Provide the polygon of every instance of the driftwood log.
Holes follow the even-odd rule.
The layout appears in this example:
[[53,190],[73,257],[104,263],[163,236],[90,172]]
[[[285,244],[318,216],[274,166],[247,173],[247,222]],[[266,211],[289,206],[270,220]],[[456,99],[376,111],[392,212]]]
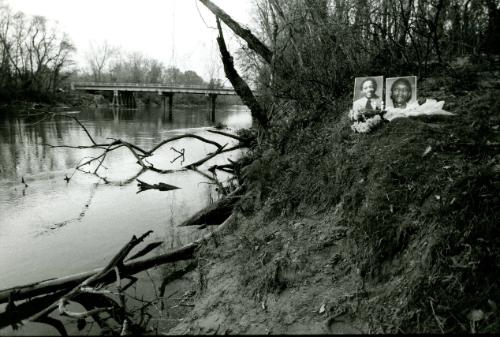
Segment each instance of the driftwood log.
[[[110,261],[104,268],[98,272],[93,274],[74,287],[57,301],[52,304],[31,318],[32,321],[37,321],[46,317],[54,310],[58,308],[61,313],[65,313],[65,305],[74,297],[81,293],[83,288],[93,287],[104,282],[110,275],[114,275],[119,285],[120,281],[120,273],[123,268],[123,262],[132,249],[143,241],[147,237],[154,231],[149,230],[138,238],[134,235],[131,239]],[[14,296],[10,295],[11,302],[14,300]]]
[[[7,289],[0,291],[0,303],[6,303],[10,301],[17,301],[26,299],[45,294],[67,290],[79,285],[90,278],[95,279],[98,274],[102,274],[106,268],[99,268],[94,270],[60,278],[52,279]],[[129,276],[162,264],[191,259],[196,249],[203,241],[208,239],[215,233],[221,231],[235,222],[236,216],[232,213],[216,230],[204,236],[198,240],[184,246],[163,254],[138,261],[124,263],[120,270],[122,277]],[[117,276],[113,273],[109,273],[98,281],[107,284],[115,281]]]
[[137,193],[138,193],[151,189],[155,189],[161,191],[168,191],[178,189],[180,188],[178,187],[161,182],[160,182],[156,184],[149,184],[141,180],[137,179],[135,180],[137,180],[139,189]]
[[240,187],[235,190],[226,196],[218,200],[212,204],[196,213],[192,216],[180,224],[179,227],[192,226],[197,226],[201,225],[205,227],[206,226],[216,225],[219,224],[230,215],[233,211],[235,203],[241,198],[239,194],[243,188]]

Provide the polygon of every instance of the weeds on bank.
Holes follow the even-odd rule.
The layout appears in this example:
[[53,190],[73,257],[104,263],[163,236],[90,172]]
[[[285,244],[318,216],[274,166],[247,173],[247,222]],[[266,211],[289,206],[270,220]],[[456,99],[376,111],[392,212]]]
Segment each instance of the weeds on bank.
[[[421,118],[396,120],[367,135],[352,134],[346,117],[325,116],[321,121],[309,120],[304,116],[294,121],[285,121],[270,132],[273,141],[262,145],[261,155],[247,170],[246,178],[250,186],[258,185],[260,190],[260,206],[267,222],[280,217],[330,212],[336,207],[341,209],[339,223],[352,229],[352,242],[357,246],[352,261],[359,265],[365,278],[371,282],[399,282],[399,291],[389,291],[379,300],[364,305],[373,309],[373,325],[392,321],[383,331],[434,332],[470,332],[473,321],[475,331],[487,332],[498,331],[498,320],[492,313],[500,294],[496,281],[500,275],[500,267],[494,262],[500,251],[500,233],[496,221],[500,215],[499,156],[500,99],[497,90],[467,91],[477,87],[472,69],[465,69],[450,81],[470,82],[461,88],[459,97],[441,91],[447,102],[445,107],[458,115],[450,118]],[[280,263],[267,264],[255,287],[272,291],[281,289],[287,283],[278,276],[283,269]],[[392,312],[383,311],[383,307],[392,307]],[[426,89],[431,93],[436,89],[430,86]]]

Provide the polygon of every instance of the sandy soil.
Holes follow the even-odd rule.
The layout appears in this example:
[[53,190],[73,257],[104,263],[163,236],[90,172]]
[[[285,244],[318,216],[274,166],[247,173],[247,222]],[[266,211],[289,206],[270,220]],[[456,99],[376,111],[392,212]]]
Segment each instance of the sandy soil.
[[229,235],[219,236],[209,242],[198,254],[201,263],[198,272],[202,275],[195,298],[195,306],[182,322],[170,330],[168,334],[313,334],[340,333],[369,333],[367,323],[356,317],[358,299],[366,295],[356,267],[351,266],[342,254],[346,241],[346,228],[335,225],[335,216],[318,219],[287,220],[287,227],[277,220],[253,233],[254,223],[260,219],[240,219]]

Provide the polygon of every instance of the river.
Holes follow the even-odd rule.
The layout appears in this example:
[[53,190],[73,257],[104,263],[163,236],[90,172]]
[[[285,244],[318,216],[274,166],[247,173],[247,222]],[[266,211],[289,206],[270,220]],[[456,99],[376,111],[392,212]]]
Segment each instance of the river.
[[[11,114],[2,114],[0,121],[0,289],[89,270],[102,266],[134,235],[139,235],[149,230],[155,231],[145,242],[161,240],[165,242],[157,253],[186,244],[200,236],[202,232],[177,225],[218,197],[215,186],[200,174],[192,171],[164,174],[146,171],[138,178],[151,184],[163,182],[180,188],[166,192],[150,190],[139,193],[136,181],[131,180],[141,169],[131,152],[124,148],[111,152],[106,158],[99,173],[112,183],[106,184],[96,176],[73,170],[82,159],[101,152],[95,149],[50,148],[42,144],[63,145],[90,145],[90,140],[80,126],[72,119],[60,118],[39,122],[36,118],[20,119]],[[148,150],[162,140],[184,133],[193,133],[230,146],[236,140],[206,131],[214,124],[208,120],[207,107],[186,107],[174,107],[174,119],[170,121],[161,107],[123,110],[108,108],[88,109],[74,114],[85,126],[97,142],[109,142],[109,138],[122,139]],[[160,169],[176,169],[202,158],[216,147],[195,139],[187,138],[166,144],[147,160]],[[237,129],[251,127],[251,115],[245,106],[217,107],[216,122],[224,124],[233,132]],[[236,159],[241,152],[233,151],[226,155],[217,157],[201,166],[201,171],[216,163],[227,163],[226,158]],[[178,155],[171,147],[179,151],[185,149],[184,163]],[[66,176],[71,177],[69,182],[64,181]]]

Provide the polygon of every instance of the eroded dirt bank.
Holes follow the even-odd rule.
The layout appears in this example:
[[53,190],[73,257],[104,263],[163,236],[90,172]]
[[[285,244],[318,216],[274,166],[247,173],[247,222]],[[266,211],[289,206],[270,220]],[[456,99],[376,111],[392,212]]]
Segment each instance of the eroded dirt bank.
[[171,334],[242,333],[261,334],[295,333],[468,332],[499,332],[496,304],[500,303],[500,291],[497,281],[500,271],[496,258],[500,252],[498,220],[500,213],[500,155],[500,99],[498,86],[491,83],[457,91],[444,90],[442,80],[422,82],[420,95],[446,101],[445,109],[457,114],[453,117],[400,118],[385,124],[368,135],[353,134],[347,117],[329,117],[327,111],[315,122],[304,128],[293,128],[272,146],[264,145],[248,155],[255,160],[243,170],[249,188],[239,205],[237,222],[225,233],[215,236],[198,251],[198,280],[195,285],[194,308],[181,323],[170,330]]

